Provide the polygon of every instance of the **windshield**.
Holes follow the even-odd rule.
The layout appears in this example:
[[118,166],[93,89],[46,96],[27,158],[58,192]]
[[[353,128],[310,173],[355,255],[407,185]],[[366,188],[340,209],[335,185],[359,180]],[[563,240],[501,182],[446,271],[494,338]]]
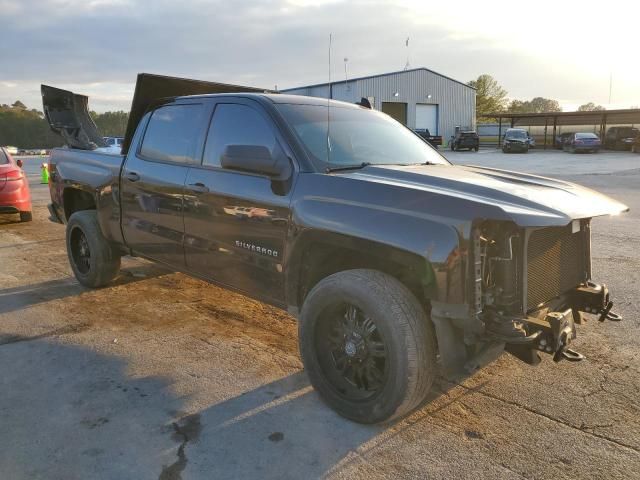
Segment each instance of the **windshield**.
[[508,139],[526,139],[527,135],[525,131],[523,130],[513,130],[507,132],[505,137]]
[[327,107],[315,105],[278,104],[277,108],[283,115],[311,156],[317,161],[328,167],[335,167],[368,164],[391,164],[395,165],[432,163],[437,164],[448,164],[450,163],[419,137],[387,115],[366,109],[330,106],[329,142],[327,138]]

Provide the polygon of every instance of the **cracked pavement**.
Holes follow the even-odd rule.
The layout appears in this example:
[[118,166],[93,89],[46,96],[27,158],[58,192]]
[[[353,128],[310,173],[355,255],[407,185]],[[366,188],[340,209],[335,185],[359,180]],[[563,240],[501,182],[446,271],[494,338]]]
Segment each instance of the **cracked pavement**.
[[48,190],[37,184],[37,160],[26,159],[35,206],[32,224],[13,223],[13,216],[0,216],[0,475],[4,479],[153,479],[170,480],[216,478],[424,478],[629,479],[640,473],[640,369],[638,361],[640,262],[640,157],[621,152],[586,155],[536,151],[524,156],[485,151],[446,153],[451,161],[544,173],[593,187],[630,205],[630,214],[593,220],[593,277],[609,285],[624,322],[600,324],[593,316],[579,330],[574,348],[587,356],[586,362],[554,364],[548,357],[535,369],[506,354],[475,374],[456,383],[439,378],[427,403],[403,420],[387,425],[361,426],[340,418],[322,403],[308,383],[297,353],[297,325],[291,317],[273,308],[141,260],[124,259],[123,272],[113,286],[99,290],[83,289],[71,275],[64,247],[64,227],[47,222]]

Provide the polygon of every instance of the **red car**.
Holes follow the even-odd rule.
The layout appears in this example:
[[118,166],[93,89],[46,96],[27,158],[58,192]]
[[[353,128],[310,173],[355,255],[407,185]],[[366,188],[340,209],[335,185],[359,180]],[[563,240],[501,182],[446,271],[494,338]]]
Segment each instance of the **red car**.
[[4,148],[0,148],[0,214],[15,213],[19,214],[21,222],[27,222],[32,220],[32,208],[30,192],[27,178],[21,167]]

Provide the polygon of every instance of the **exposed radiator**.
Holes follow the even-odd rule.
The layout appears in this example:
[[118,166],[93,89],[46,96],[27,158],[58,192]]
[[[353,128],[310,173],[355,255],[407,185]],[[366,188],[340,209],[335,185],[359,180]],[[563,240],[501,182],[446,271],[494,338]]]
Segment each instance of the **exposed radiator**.
[[530,310],[547,301],[572,289],[588,279],[587,241],[589,237],[584,229],[576,233],[572,233],[571,225],[564,227],[549,227],[533,231],[529,237],[527,247],[527,310]]

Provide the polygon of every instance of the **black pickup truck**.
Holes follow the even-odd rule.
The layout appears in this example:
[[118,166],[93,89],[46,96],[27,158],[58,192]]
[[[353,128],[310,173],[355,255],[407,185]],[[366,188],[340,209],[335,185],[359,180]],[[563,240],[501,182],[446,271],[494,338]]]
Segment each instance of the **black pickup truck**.
[[[44,112],[53,129],[63,135],[70,147],[51,152],[51,219],[66,224],[67,255],[78,281],[89,287],[104,287],[117,276],[122,255],[141,256],[282,308],[299,319],[300,353],[311,382],[327,403],[342,415],[359,422],[379,422],[404,415],[424,401],[438,369],[452,376],[475,370],[505,350],[534,366],[545,352],[556,360],[580,361],[583,356],[569,348],[586,311],[603,320],[617,320],[607,287],[592,281],[590,246],[591,217],[625,212],[628,207],[598,193],[567,182],[495,169],[452,165],[420,137],[386,115],[361,106],[309,97],[252,92],[242,87],[140,75],[121,156],[94,152],[102,140],[86,110],[87,98],[43,85]],[[156,81],[156,88],[144,88],[144,79]]]

